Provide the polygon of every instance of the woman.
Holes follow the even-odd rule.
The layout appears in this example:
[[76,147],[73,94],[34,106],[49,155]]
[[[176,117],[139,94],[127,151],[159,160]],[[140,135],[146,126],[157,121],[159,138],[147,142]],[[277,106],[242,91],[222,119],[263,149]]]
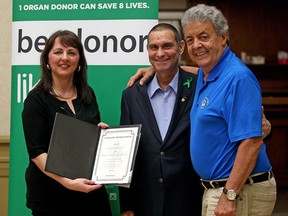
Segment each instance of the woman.
[[27,187],[26,202],[27,207],[31,209],[34,216],[54,215],[86,215],[91,214],[103,216],[111,215],[111,212],[108,197],[105,188],[101,185],[97,185],[91,180],[81,178],[75,179],[69,179],[44,171],[51,133],[56,112],[72,116],[78,119],[92,123],[105,128],[106,124],[100,122],[100,114],[95,94],[91,87],[88,86],[87,79],[87,63],[84,54],[83,47],[79,38],[72,32],[66,30],[56,32],[47,40],[46,45],[41,55],[41,63],[42,73],[40,81],[36,86],[28,95],[24,103],[24,108],[22,114],[24,132],[29,158],[29,165],[26,171],[26,183]]

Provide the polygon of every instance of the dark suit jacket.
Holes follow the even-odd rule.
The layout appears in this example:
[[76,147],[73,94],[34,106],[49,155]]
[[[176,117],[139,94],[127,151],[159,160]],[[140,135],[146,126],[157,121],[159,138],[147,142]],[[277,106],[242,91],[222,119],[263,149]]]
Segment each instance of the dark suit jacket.
[[[141,86],[138,81],[130,88],[125,89],[122,94],[121,111],[121,124],[142,124],[142,132],[135,164],[131,187],[128,189],[119,187],[120,201],[121,211],[134,210],[136,216],[192,216],[201,215],[201,209],[202,189],[199,182],[199,178],[196,174],[191,164],[189,147],[190,137],[190,112],[193,100],[197,80],[197,76],[193,74],[183,71],[180,67],[179,72],[178,92],[171,121],[164,142],[162,140],[147,92],[147,85]],[[183,85],[189,78],[192,78],[191,86]],[[159,109],[165,109],[165,107],[159,107]]]

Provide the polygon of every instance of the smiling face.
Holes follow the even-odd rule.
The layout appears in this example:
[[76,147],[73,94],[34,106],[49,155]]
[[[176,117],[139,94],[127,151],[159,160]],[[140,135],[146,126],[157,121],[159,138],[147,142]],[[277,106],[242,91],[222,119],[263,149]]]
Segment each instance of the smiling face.
[[153,31],[149,34],[147,47],[149,56],[149,60],[152,65],[158,73],[167,73],[169,74],[176,73],[178,67],[179,57],[182,53],[184,49],[184,41],[181,41],[180,44],[177,44],[174,33],[170,30],[168,29],[164,29],[166,30],[157,30]]
[[80,57],[78,49],[69,46],[65,46],[61,43],[59,38],[56,38],[52,48],[49,53],[48,56],[48,63],[50,66],[53,78],[58,77],[73,77],[75,71],[78,70],[78,65]]
[[222,55],[227,45],[227,34],[221,35],[217,35],[217,34],[211,22],[207,21],[203,22],[197,21],[193,21],[186,25],[185,25],[183,29],[187,45],[188,53],[190,57],[198,66],[202,68],[205,74],[208,75],[218,62]]

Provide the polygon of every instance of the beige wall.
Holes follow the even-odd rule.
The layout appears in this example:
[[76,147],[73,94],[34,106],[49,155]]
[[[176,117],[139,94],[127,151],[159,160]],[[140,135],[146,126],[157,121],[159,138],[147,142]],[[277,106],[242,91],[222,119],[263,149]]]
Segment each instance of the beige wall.
[[9,171],[9,147],[10,125],[10,106],[11,84],[11,54],[12,18],[12,0],[0,0],[0,123],[1,121],[0,128],[0,192],[0,216],[8,216],[8,193]]
[[12,0],[0,0],[0,123],[1,121],[0,128],[0,136],[10,136],[10,106],[11,84],[10,78],[11,74],[11,40],[12,30],[11,26],[12,14]]

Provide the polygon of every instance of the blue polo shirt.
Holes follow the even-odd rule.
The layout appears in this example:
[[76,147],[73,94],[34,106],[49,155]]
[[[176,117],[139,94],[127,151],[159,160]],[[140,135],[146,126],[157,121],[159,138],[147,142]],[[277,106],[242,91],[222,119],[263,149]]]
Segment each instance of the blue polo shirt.
[[[218,63],[212,71],[204,83],[204,75],[202,69],[199,69],[197,86],[193,106],[190,114],[191,126],[191,135],[190,150],[191,158],[194,168],[202,179],[211,180],[225,178],[229,177],[231,171],[235,160],[238,147],[241,140],[249,138],[262,136],[262,99],[261,90],[258,82],[254,75],[244,63],[232,53],[228,46]],[[256,165],[252,173],[265,172],[272,169],[266,153],[266,146],[263,144],[260,151]]]

